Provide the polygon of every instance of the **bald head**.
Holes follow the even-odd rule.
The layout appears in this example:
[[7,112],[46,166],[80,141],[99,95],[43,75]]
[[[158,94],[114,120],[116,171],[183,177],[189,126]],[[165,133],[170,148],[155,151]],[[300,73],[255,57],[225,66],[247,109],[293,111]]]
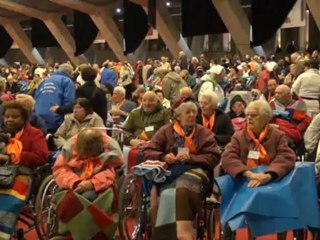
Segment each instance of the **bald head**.
[[291,88],[286,85],[282,84],[277,87],[275,91],[275,99],[285,106],[289,104],[292,98],[291,93]]
[[190,97],[194,97],[193,94],[193,92],[191,88],[189,87],[184,87],[180,89],[180,94],[181,96]]
[[283,85],[280,85],[275,89],[286,93],[290,93],[291,90],[290,87],[287,86],[287,85],[281,84]]

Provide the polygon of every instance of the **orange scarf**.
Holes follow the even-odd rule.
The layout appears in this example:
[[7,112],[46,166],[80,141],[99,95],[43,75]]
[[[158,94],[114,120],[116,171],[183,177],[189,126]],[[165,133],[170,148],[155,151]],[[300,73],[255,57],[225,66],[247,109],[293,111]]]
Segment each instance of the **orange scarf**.
[[204,116],[206,115],[202,114],[202,116],[203,126],[209,129],[210,130],[212,130],[214,126],[215,122],[215,111],[211,116],[209,120]]
[[259,152],[259,159],[252,159],[248,158],[247,162],[247,166],[250,167],[254,167],[260,165],[269,165],[270,163],[270,158],[266,150],[262,144],[261,143],[265,138],[267,135],[269,131],[269,128],[268,123],[258,137],[260,138],[258,139],[257,140],[251,129],[247,126],[246,129],[247,133],[252,140],[254,141],[255,145],[256,145],[254,150],[255,150]]
[[185,147],[187,147],[189,149],[190,153],[196,153],[196,147],[194,143],[193,142],[192,138],[195,132],[195,127],[193,128],[192,133],[188,136],[187,137],[183,129],[179,123],[180,122],[176,121],[173,127],[174,130],[179,136],[184,137],[185,141]]
[[140,140],[148,141],[149,139],[145,131],[142,131],[140,135]]
[[80,177],[83,180],[88,180],[92,175],[94,171],[94,168],[98,166],[99,165],[99,161],[97,161],[97,159],[93,157],[91,157],[86,160],[86,164],[85,168]]
[[21,137],[23,133],[23,128],[22,130],[18,132],[15,136],[15,137],[10,138],[9,143],[7,147],[6,153],[10,155],[11,157],[11,161],[14,165],[18,165],[20,163],[22,150],[23,146],[20,140]]

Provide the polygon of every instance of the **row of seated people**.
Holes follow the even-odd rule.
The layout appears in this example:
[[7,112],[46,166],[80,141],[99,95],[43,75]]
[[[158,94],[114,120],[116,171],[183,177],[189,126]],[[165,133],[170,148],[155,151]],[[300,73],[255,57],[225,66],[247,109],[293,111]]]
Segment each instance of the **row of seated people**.
[[[126,137],[125,142],[135,147],[140,146],[140,144],[146,143],[159,128],[169,122],[171,117],[171,112],[161,106],[156,95],[152,92],[142,95],[142,107],[131,112],[125,124]],[[203,94],[200,100],[200,104],[197,106],[198,110],[202,110],[202,114],[197,114],[197,122],[202,124],[213,131],[215,133],[215,137],[218,141],[219,145],[227,144],[233,132],[231,122],[224,112],[217,108],[217,102],[214,94]],[[82,127],[100,127],[104,126],[102,121],[93,111],[89,101],[85,99],[78,99],[74,108],[74,113],[67,115],[65,121],[60,128],[62,134],[58,134],[57,144],[60,148],[72,135],[77,133]],[[284,100],[282,102],[281,99],[291,102],[296,102],[288,91],[282,91],[285,93],[281,93],[281,87],[278,94],[279,96],[276,100],[285,105]],[[302,133],[306,126],[305,115],[302,119],[298,119],[303,126],[298,128]],[[28,113],[32,114],[32,103],[28,108]],[[219,136],[221,136],[222,141],[219,143]],[[26,102],[28,101],[22,100],[21,102]]]
[[[176,121],[169,123],[169,113],[160,106],[154,93],[148,92],[143,96],[141,108],[134,110],[129,116],[124,126],[127,141],[131,146],[144,148],[144,159],[164,160],[177,171],[174,176],[175,184],[163,185],[159,194],[165,205],[170,201],[177,201],[174,199],[187,199],[186,202],[182,200],[183,211],[176,209],[175,220],[172,224],[164,224],[164,227],[173,235],[183,239],[187,236],[193,236],[194,233],[191,228],[194,215],[201,206],[202,195],[198,189],[208,186],[208,171],[219,163],[220,150],[217,146],[212,130],[212,120],[204,119],[206,111],[201,116],[205,127],[196,124],[198,115],[198,106],[189,99],[182,98],[175,106]],[[255,187],[265,184],[273,180],[279,179],[285,175],[293,168],[296,157],[294,153],[288,146],[286,136],[274,126],[266,124],[273,118],[273,113],[268,103],[264,101],[252,102],[247,109],[247,128],[235,135],[222,157],[222,165],[226,171],[235,177],[244,176],[250,178],[249,187]],[[166,218],[158,221],[157,212],[157,206],[162,207],[161,200],[157,203],[153,203],[154,208],[151,212],[156,226],[161,228],[155,228],[153,235],[157,240],[157,235],[163,233],[161,226],[156,222],[168,223]],[[267,172],[259,174],[251,172],[250,168],[260,164],[265,165],[270,165]],[[207,100],[204,94],[200,102],[201,109],[206,110],[205,106],[214,100],[214,95],[208,94]],[[165,195],[173,188],[181,186],[181,191],[176,189],[175,193],[180,195]],[[213,103],[210,108],[212,116],[216,107]],[[189,197],[190,191],[190,187],[192,196],[196,196],[192,190],[199,194],[194,198]],[[165,198],[160,194],[163,189]],[[162,125],[166,126],[158,131]],[[168,208],[171,214],[173,209]],[[232,157],[227,157],[228,152]],[[130,129],[130,124],[134,126]],[[186,209],[191,211],[186,213]],[[131,137],[138,136],[136,139]],[[270,136],[271,140],[267,141]]]
[[[187,102],[181,101],[175,110],[177,121],[168,125],[157,133],[146,146],[145,151],[145,159],[163,159],[169,164],[173,164],[182,161],[190,161],[191,165],[186,168],[179,167],[178,176],[180,171],[182,186],[192,186],[191,182],[199,180],[199,176],[204,177],[203,182],[208,180],[205,173],[219,162],[219,152],[212,133],[200,125],[196,125],[197,111],[197,106],[192,102]],[[252,187],[267,183],[272,179],[278,178],[284,175],[293,167],[293,163],[295,159],[294,155],[291,150],[287,147],[284,135],[282,133],[282,137],[277,136],[273,138],[277,140],[267,151],[270,155],[270,150],[274,150],[280,148],[279,152],[273,153],[269,156],[261,156],[261,164],[268,164],[263,161],[269,161],[274,160],[273,167],[278,165],[276,164],[280,159],[280,166],[283,168],[270,170],[267,174],[258,174],[252,173],[247,169],[258,163],[257,159],[253,159],[246,164],[242,163],[246,161],[250,144],[240,145],[244,141],[239,140],[233,141],[226,150],[224,154],[228,154],[228,148],[240,147],[238,149],[244,149],[245,154],[241,154],[230,160],[236,160],[239,165],[240,172],[246,176],[253,179],[249,183]],[[71,188],[69,189],[84,191],[88,198],[93,199],[96,197],[96,192],[100,190],[93,183],[93,172],[90,173],[89,169],[93,170],[88,163],[77,167],[70,165],[79,162],[70,160],[68,161],[63,157],[69,155],[64,152],[65,155],[60,155],[56,164],[54,170],[58,185],[62,188]],[[269,137],[268,131],[274,131],[279,134],[281,133],[273,128],[266,127],[266,122],[268,122],[272,116],[272,111],[262,111],[264,102],[254,102],[258,106],[252,107],[254,113],[250,113],[250,105],[247,110],[248,122],[248,130],[249,139],[253,136],[264,136],[257,139],[263,142],[263,137]],[[102,150],[101,145],[97,143],[100,136],[95,135],[95,141],[93,141],[94,133],[85,144],[80,142],[78,148],[75,143],[71,148],[71,156],[88,162],[90,157],[99,155],[105,151],[110,151],[109,143],[105,145],[107,147]],[[176,227],[172,226],[173,234],[184,235],[191,232],[180,230],[190,229],[191,220],[195,217],[191,214],[195,212],[194,210],[189,213],[187,217],[189,221],[182,221],[182,227],[177,220]],[[20,106],[20,110],[14,110],[14,117],[10,116],[10,109],[9,112],[5,106],[4,110],[5,126],[11,127],[15,126],[20,129],[24,126],[16,126],[11,118],[17,118],[16,113],[20,111],[22,116],[24,111],[19,104],[15,103],[18,106]],[[224,164],[224,157],[222,161],[224,167],[231,175],[235,176],[239,174],[232,171],[239,171]],[[110,186],[114,178],[111,173],[105,186]],[[72,169],[83,167],[82,174],[74,173]],[[189,151],[177,151],[178,145],[182,148],[188,147]],[[59,181],[59,170],[66,174]],[[77,149],[75,156],[72,155],[72,147]],[[257,128],[259,130],[254,130],[255,135],[251,133],[249,126],[253,129]],[[190,178],[190,171],[198,177]],[[188,194],[188,191],[181,191],[181,194]],[[81,154],[81,151],[87,151],[91,153],[85,153]],[[194,204],[192,198],[188,204]],[[157,237],[157,229],[153,234]],[[199,203],[199,199],[201,194],[199,194],[199,198],[195,200]],[[192,138],[196,138],[194,145]],[[189,174],[184,174],[184,171],[189,172]],[[185,132],[186,130],[190,135],[188,136]],[[202,181],[198,188],[203,185]],[[180,217],[185,220],[186,216]],[[208,153],[209,155],[202,154],[199,153]],[[188,199],[185,196],[181,199]],[[116,165],[121,163],[116,161]],[[92,142],[97,148],[93,147]],[[234,163],[230,166],[235,167]],[[261,124],[260,128],[256,126]],[[281,160],[287,163],[285,165]],[[77,179],[72,182],[71,179]],[[257,144],[255,140],[253,144]],[[262,147],[258,145],[258,149]],[[234,149],[230,152],[234,153]],[[241,171],[245,168],[245,172]],[[178,177],[176,180],[180,182]],[[236,139],[236,134],[233,139]],[[76,155],[79,151],[79,156]],[[197,128],[200,129],[198,133]],[[169,133],[173,131],[170,136]],[[87,149],[85,145],[89,146]],[[282,155],[280,154],[286,154],[286,156]],[[82,175],[87,177],[80,177]],[[168,133],[164,130],[167,129]],[[163,149],[158,149],[163,147]],[[262,153],[264,152],[262,148]],[[176,220],[180,218],[179,216]]]
[[[220,152],[212,132],[206,128],[196,123],[197,107],[193,102],[187,101],[180,104],[175,111],[177,121],[166,125],[156,132],[144,149],[144,159],[165,161],[172,175],[162,184],[158,188],[159,199],[151,197],[151,199],[156,199],[157,203],[151,203],[154,223],[153,239],[194,239],[193,219],[202,206],[202,190],[209,186],[209,171],[220,163]],[[293,150],[289,148],[285,135],[276,128],[268,124],[273,115],[270,107],[266,101],[257,101],[249,104],[246,111],[248,123],[246,128],[234,135],[221,156],[221,163],[226,172],[236,179],[249,178],[248,187],[258,187],[281,178],[290,172],[294,167],[296,156]],[[251,168],[259,165],[268,165],[267,170],[262,173],[254,173]]]
[[[178,103],[174,112],[176,121],[166,124],[150,138],[149,142],[144,145],[144,159],[153,160],[160,160],[166,162],[172,172],[170,179],[158,187],[156,193],[160,198],[151,204],[151,213],[154,225],[153,239],[194,239],[193,220],[196,214],[202,206],[203,193],[210,185],[209,172],[220,163],[220,151],[213,134],[208,128],[197,124],[197,105],[186,98]],[[248,187],[256,187],[266,184],[271,181],[282,178],[293,168],[296,157],[293,151],[289,148],[285,134],[268,124],[273,115],[272,111],[268,103],[264,101],[257,101],[249,104],[246,111],[248,124],[246,128],[233,136],[231,142],[226,148],[222,156],[222,165],[227,172],[235,178],[244,177],[249,179]],[[53,170],[55,178],[59,187],[82,192],[86,199],[95,200],[100,192],[110,187],[115,178],[111,170],[100,172],[104,160],[109,158],[105,156],[113,156],[115,161],[113,167],[121,165],[121,152],[119,147],[109,147],[117,145],[114,141],[97,131],[88,129],[80,132],[78,136],[71,138],[70,144],[65,145],[61,154],[58,158]],[[253,173],[251,168],[259,165],[268,165],[267,171],[263,173]],[[115,150],[117,155],[111,155]],[[104,153],[103,158],[100,153]]]

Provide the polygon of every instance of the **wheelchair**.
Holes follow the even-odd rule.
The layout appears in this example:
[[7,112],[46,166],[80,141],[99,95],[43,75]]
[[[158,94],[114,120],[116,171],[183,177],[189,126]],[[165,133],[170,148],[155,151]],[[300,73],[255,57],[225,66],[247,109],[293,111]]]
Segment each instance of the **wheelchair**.
[[37,234],[40,240],[46,240],[53,236],[54,234],[58,232],[58,224],[55,212],[51,204],[51,197],[60,190],[54,180],[53,175],[48,175],[42,182],[37,193],[35,200],[35,225]]
[[[119,194],[119,232],[121,239],[128,240],[150,240],[152,235],[152,229],[151,222],[149,218],[150,198],[144,189],[143,178],[130,173],[124,178]],[[196,231],[197,240],[213,239],[220,240],[221,238],[221,230],[219,209],[220,205],[220,199],[221,193],[218,185],[212,177],[213,181],[213,195],[209,196],[204,193],[203,205],[202,209],[197,214],[194,220],[194,227]]]
[[[56,183],[52,175],[48,175],[42,182],[35,199],[35,227],[39,240],[47,240],[57,235],[58,235],[58,222],[57,218],[56,213],[51,204],[51,200],[53,196],[61,190]],[[119,186],[123,180],[119,177],[115,184]],[[115,240],[117,239],[125,240],[116,235],[113,239]],[[115,170],[118,171],[120,170]]]
[[[30,193],[26,202],[26,204],[21,212],[18,217],[16,230],[13,234],[13,239],[24,240],[24,236],[29,232],[35,229],[40,237],[40,219],[41,221],[40,214],[41,212],[39,206],[39,201],[37,198],[40,192],[44,192],[41,188],[48,178],[49,175],[50,177],[52,172],[51,170],[54,162],[54,158],[56,149],[53,142],[52,136],[48,135],[46,138],[49,149],[49,155],[47,163],[41,166],[35,167],[34,169],[30,169],[31,182]],[[43,196],[44,200],[45,198],[50,197],[51,191],[46,190]],[[44,237],[39,239],[45,239]],[[42,208],[44,212],[45,209]]]

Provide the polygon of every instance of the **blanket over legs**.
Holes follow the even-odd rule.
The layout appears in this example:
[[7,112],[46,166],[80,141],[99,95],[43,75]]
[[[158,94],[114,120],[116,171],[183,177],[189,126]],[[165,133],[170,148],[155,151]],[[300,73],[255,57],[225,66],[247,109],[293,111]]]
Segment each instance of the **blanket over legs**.
[[81,195],[70,190],[60,192],[54,195],[51,202],[52,202],[53,206],[57,213],[59,224],[59,234],[62,235],[51,238],[55,240],[60,239],[65,239],[65,236],[71,235],[73,239],[82,240],[103,240],[112,239],[118,226],[119,218],[117,211],[117,205],[115,196],[115,192],[113,188],[109,188],[98,196],[92,203]]
[[24,175],[18,175],[15,179],[12,188],[8,189],[0,189],[0,239],[3,240],[10,239],[13,232],[14,231],[18,216],[22,209],[25,205],[30,192],[31,180],[30,176]]
[[[297,229],[312,228],[319,228],[320,224],[320,213],[317,198],[315,172],[313,163],[305,163],[297,162],[295,168],[283,178],[260,187],[252,188],[247,188],[248,180],[244,179],[234,179],[228,175],[216,178],[222,192],[221,217],[222,226],[228,223],[232,230],[244,227],[249,227],[253,236],[259,236]],[[266,167],[260,166],[252,170],[256,172],[264,172]]]

